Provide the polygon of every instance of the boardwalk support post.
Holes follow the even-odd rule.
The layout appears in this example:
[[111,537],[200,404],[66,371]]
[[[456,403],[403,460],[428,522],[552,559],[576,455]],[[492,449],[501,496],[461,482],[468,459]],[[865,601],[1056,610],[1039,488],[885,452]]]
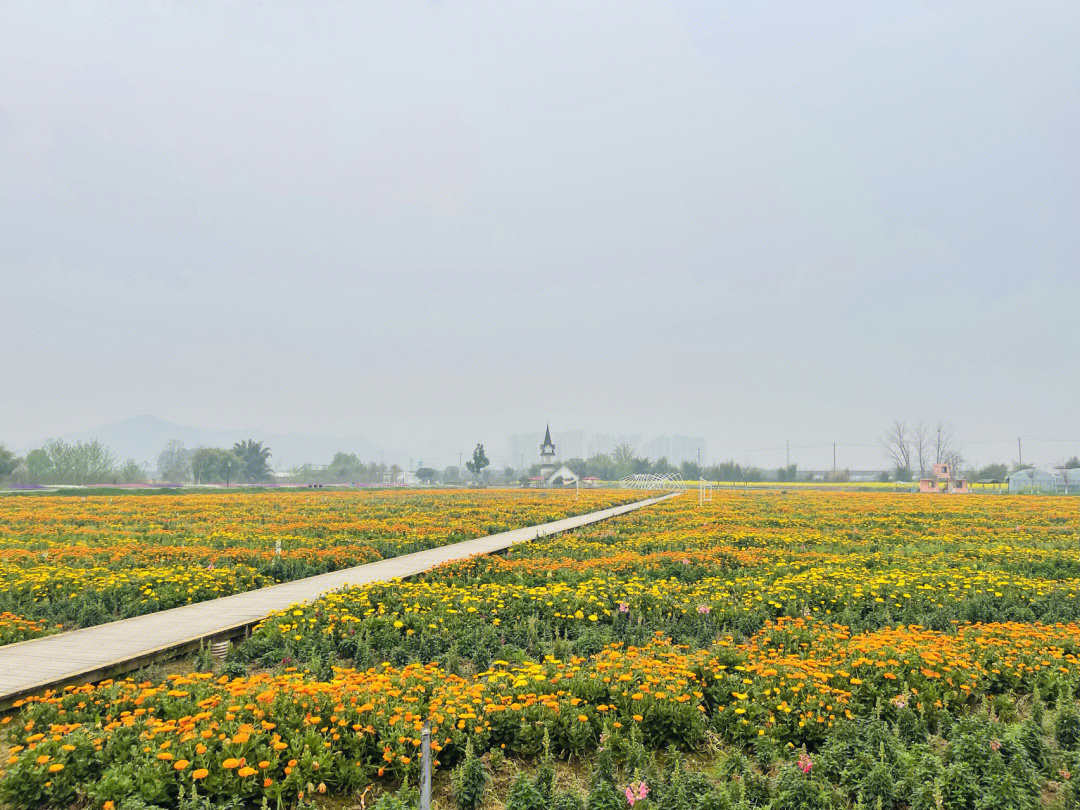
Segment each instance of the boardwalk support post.
[[432,762],[431,764],[430,723],[424,723],[421,736],[422,744],[422,760],[421,785],[420,810],[430,810],[431,798]]

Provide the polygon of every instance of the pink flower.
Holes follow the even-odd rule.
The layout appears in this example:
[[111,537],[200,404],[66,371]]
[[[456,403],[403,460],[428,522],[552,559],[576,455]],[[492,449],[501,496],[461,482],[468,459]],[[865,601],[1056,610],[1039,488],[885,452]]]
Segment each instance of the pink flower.
[[995,739],[990,742],[990,747],[992,751],[997,752],[1001,748],[1001,744],[999,740]]
[[643,780],[636,783],[631,783],[624,789],[628,804],[632,807],[638,801],[645,799],[648,795],[649,789],[645,781]]
[[812,762],[808,755],[803,751],[798,758],[797,765],[804,774],[809,774],[812,768]]
[[624,602],[619,602],[618,609],[620,613],[629,613],[629,605]]
[[710,605],[702,604],[698,606],[697,611],[699,614],[708,615],[711,611]]

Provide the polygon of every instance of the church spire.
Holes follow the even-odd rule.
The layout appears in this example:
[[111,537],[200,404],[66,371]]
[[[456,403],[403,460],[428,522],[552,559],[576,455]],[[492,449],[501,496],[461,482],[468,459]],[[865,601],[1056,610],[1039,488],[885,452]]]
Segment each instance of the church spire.
[[550,429],[550,424],[548,423],[543,444],[542,443],[541,450],[542,452],[549,447],[554,451],[554,445],[551,438]]

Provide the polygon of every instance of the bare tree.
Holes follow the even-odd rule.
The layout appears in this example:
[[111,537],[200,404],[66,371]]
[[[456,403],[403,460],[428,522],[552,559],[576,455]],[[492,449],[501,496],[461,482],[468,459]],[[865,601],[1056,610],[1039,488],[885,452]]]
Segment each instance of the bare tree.
[[936,463],[948,463],[953,457],[959,457],[959,452],[955,445],[954,438],[954,429],[951,425],[939,420],[935,427],[933,437],[934,454]]
[[928,466],[928,458],[930,453],[932,440],[931,432],[926,423],[920,420],[911,428],[911,446],[913,454],[912,460],[917,464],[920,477],[925,477]]
[[891,462],[897,470],[911,470],[911,440],[908,427],[902,420],[897,419],[882,440],[882,446]]
[[160,478],[170,483],[177,484],[185,483],[191,479],[191,472],[190,453],[181,440],[171,439],[160,453],[158,459],[158,474]]

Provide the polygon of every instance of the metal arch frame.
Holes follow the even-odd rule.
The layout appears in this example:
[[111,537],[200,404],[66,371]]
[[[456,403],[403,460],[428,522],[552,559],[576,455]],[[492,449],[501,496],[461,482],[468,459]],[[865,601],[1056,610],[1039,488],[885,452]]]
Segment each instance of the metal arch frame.
[[679,472],[665,474],[643,473],[626,476],[620,480],[621,488],[635,490],[662,491],[672,493],[682,493],[688,490]]

